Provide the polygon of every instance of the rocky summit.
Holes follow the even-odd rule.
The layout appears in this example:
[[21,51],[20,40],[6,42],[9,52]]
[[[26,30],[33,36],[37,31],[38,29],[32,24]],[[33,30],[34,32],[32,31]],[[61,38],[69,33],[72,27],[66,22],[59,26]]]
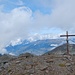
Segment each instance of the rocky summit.
[[[45,54],[40,56],[36,56],[29,53],[25,53],[25,54],[22,55],[22,53],[20,56],[16,57],[12,58],[14,57],[10,57],[11,58],[10,59],[9,58],[8,56],[7,60],[8,59],[7,61],[0,62],[0,75],[75,75],[75,55],[67,55],[53,54]],[[4,61],[5,59],[1,56],[0,55],[0,60],[2,61],[2,57]]]

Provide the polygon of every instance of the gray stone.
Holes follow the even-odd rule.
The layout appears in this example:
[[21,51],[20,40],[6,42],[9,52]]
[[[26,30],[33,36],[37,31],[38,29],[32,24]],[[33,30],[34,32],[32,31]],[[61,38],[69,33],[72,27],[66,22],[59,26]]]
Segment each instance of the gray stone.
[[71,66],[71,63],[66,63],[66,66]]

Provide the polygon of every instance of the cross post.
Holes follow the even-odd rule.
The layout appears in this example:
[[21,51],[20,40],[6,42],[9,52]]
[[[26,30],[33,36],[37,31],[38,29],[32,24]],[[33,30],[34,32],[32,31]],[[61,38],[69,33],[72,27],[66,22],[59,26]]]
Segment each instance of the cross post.
[[66,31],[66,35],[60,35],[60,37],[66,37],[66,39],[67,45],[66,43],[67,51],[67,55],[69,55],[69,42],[68,37],[73,36],[75,36],[75,35],[70,35],[69,36],[68,31]]

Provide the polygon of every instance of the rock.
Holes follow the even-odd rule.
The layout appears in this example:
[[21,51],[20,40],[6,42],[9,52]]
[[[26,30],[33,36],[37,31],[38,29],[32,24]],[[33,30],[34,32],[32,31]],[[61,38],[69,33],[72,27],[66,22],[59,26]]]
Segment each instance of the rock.
[[73,69],[74,68],[70,67],[66,69],[71,73],[73,73]]
[[47,66],[41,66],[40,69],[42,71],[46,70],[47,68]]
[[74,66],[75,62],[71,62],[72,66],[73,64]]
[[22,63],[19,61],[14,62],[17,64]]
[[4,66],[4,68],[7,68],[9,65],[9,63],[6,63]]
[[26,54],[22,54],[18,57],[24,57],[27,58],[35,56],[29,53],[24,53]]
[[70,55],[64,55],[64,57],[70,61],[72,61],[72,59]]
[[47,71],[46,69],[46,73],[49,73],[48,69]]
[[31,65],[26,65],[26,68],[27,70],[32,68]]
[[71,63],[67,63],[64,65],[68,66],[71,66]]
[[39,64],[38,70],[39,69],[42,71],[46,70],[48,67],[46,64]]
[[26,71],[30,74],[34,74],[35,70],[34,72],[34,69],[30,69]]
[[53,59],[49,59],[45,61],[48,63],[53,63],[55,61]]

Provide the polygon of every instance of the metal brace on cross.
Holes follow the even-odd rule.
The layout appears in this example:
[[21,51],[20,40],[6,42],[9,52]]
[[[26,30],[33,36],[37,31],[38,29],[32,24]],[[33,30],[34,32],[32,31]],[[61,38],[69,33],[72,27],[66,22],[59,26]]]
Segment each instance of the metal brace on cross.
[[67,48],[67,53],[69,56],[69,42],[68,37],[73,36],[75,36],[75,35],[70,35],[69,36],[68,31],[66,31],[66,35],[60,35],[60,37],[66,37],[67,46],[66,44]]

